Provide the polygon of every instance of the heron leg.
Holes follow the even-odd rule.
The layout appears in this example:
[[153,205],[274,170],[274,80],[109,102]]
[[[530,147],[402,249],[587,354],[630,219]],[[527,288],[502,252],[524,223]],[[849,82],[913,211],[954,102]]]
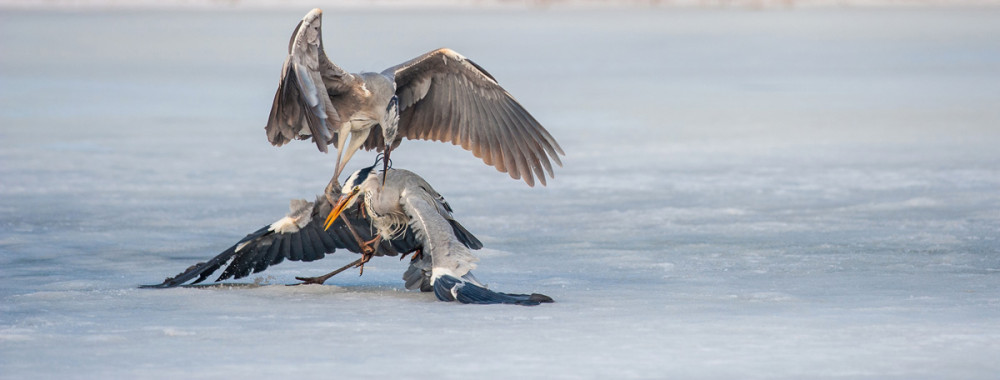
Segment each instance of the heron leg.
[[346,219],[346,217],[341,213],[340,219],[344,221],[344,223],[358,244],[362,254],[368,255],[370,256],[374,254],[377,249],[373,246],[380,243],[380,236],[368,241],[363,240],[361,237]]
[[[376,246],[380,243],[381,235],[367,242],[360,236],[347,219],[345,214],[341,214],[338,219],[342,220],[350,233],[355,240],[362,251],[363,257],[343,267],[322,276],[314,277],[295,277],[299,280],[304,282],[294,285],[309,284],[322,284],[331,277],[351,267],[360,267],[363,275],[363,265],[371,259],[376,251]],[[326,195],[331,204],[335,204],[336,200],[331,200],[332,195],[340,187],[335,177],[326,188]]]
[[337,177],[333,177],[330,182],[325,189],[324,194],[330,204],[333,205],[337,204],[337,196],[341,191],[342,186],[341,186]]
[[360,215],[364,218],[368,218],[365,205],[363,198],[358,204],[358,211]]
[[348,269],[356,266],[361,265],[364,258],[361,258],[336,270],[321,276],[313,277],[294,277],[298,280],[303,282],[298,284],[292,284],[295,285],[312,284],[316,284],[320,285],[333,276]]
[[356,266],[360,268],[359,272],[359,276],[363,274],[364,268],[364,264],[368,262],[374,255],[375,251],[374,247],[380,244],[382,238],[380,234],[373,239],[369,241],[362,242],[361,245],[363,251],[363,255],[361,261]]
[[375,250],[374,247],[381,243],[382,238],[380,234],[373,239],[368,241],[364,241],[363,243],[365,246],[361,249],[366,253],[374,254]]

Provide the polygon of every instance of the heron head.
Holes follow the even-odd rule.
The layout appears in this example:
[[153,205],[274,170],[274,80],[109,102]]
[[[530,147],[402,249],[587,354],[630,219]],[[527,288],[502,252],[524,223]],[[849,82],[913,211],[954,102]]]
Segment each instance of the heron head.
[[374,174],[373,171],[377,165],[377,161],[376,164],[369,167],[362,168],[352,174],[347,180],[341,190],[341,196],[327,217],[324,224],[324,229],[329,229],[333,223],[344,210],[357,202],[357,198],[364,193],[363,187],[366,181]]
[[373,174],[378,162],[376,161],[374,165],[360,169],[351,174],[342,187],[342,195],[348,195],[354,188],[358,188],[360,192],[363,183]]

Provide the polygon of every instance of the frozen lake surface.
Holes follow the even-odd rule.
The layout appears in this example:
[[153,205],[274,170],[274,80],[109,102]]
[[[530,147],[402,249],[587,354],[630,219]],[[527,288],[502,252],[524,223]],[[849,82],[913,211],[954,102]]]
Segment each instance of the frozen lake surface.
[[[485,243],[477,276],[499,291],[548,293],[558,303],[536,307],[474,306],[437,302],[431,294],[405,291],[400,277],[406,265],[392,258],[375,259],[361,277],[347,271],[323,286],[287,287],[297,275],[319,275],[357,258],[343,251],[315,263],[283,263],[242,282],[258,285],[192,289],[137,290],[218,253],[248,233],[285,215],[289,198],[314,198],[332,175],[334,156],[319,154],[309,142],[273,149],[263,131],[290,32],[307,9],[275,12],[0,12],[0,378],[539,378],[995,378],[1000,371],[1000,121],[1000,10],[935,8],[756,12],[683,10],[579,11],[327,11],[324,30],[329,55],[345,69],[377,71],[437,47],[450,46],[485,67],[557,137],[568,155],[548,187],[527,188],[450,145],[407,142],[393,156],[397,166],[419,172],[449,200],[459,220]],[[350,168],[372,161],[374,154],[359,154]]]

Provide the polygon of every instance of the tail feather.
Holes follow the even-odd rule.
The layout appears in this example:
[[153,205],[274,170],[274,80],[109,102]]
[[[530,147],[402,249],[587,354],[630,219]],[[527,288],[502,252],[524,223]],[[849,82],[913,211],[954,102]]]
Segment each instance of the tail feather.
[[555,301],[551,298],[541,294],[514,294],[495,292],[481,286],[468,282],[459,279],[450,275],[443,275],[435,280],[433,287],[435,294],[439,300],[448,302],[455,301],[468,304],[513,304],[527,306],[534,306],[543,303],[551,303]]

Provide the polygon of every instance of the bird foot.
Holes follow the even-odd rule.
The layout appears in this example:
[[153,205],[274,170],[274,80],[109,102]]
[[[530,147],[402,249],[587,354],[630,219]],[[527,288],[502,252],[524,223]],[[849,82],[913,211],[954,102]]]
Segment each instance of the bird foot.
[[319,276],[315,277],[295,277],[296,280],[303,281],[298,284],[293,285],[300,285],[311,284],[322,285],[330,277],[326,276]]
[[423,252],[421,248],[418,248],[414,250],[413,251],[402,254],[399,260],[402,261],[407,255],[414,254],[411,258],[411,262],[414,262],[419,260],[422,258]]
[[381,235],[380,235],[371,240],[361,242],[360,247],[364,255],[371,256],[375,254],[376,248],[381,242]]
[[363,241],[359,243],[363,255],[360,264],[356,265],[360,268],[359,276],[363,274],[364,264],[368,262],[374,255],[376,251],[376,247],[381,243],[381,234],[373,239],[368,241]]
[[315,284],[322,285],[327,280],[333,276],[349,268],[354,267],[358,265],[363,265],[364,258],[361,258],[336,270],[321,276],[313,277],[294,277],[298,280],[303,282],[301,283],[288,285],[291,286],[309,284]]
[[367,263],[373,256],[374,251],[370,252],[372,253],[364,253],[362,257],[359,261],[355,266],[361,269],[359,271],[359,276],[363,275],[364,267],[365,263]]

